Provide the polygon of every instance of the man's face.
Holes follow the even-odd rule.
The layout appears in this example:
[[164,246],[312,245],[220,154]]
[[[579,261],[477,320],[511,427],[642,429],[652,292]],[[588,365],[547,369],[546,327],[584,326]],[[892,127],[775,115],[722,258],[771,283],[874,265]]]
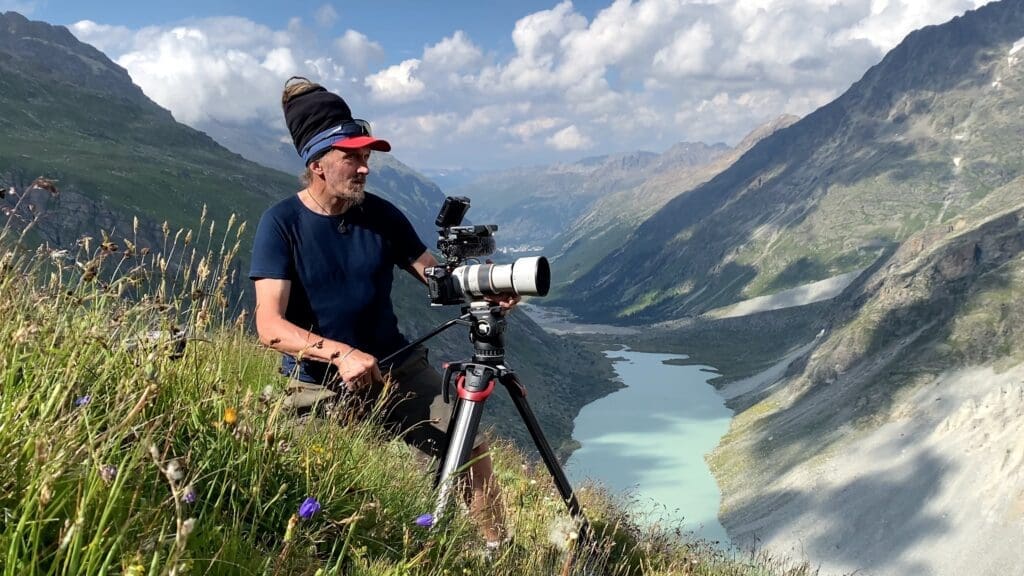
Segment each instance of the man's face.
[[358,204],[364,199],[364,190],[367,176],[369,172],[368,163],[371,152],[369,148],[364,147],[359,149],[333,149],[323,156],[319,161],[328,194],[342,200],[353,201]]

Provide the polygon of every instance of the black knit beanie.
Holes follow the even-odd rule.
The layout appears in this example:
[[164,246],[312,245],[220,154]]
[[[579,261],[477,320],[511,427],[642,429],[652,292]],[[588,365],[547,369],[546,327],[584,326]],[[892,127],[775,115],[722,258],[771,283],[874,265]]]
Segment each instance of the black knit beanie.
[[292,98],[283,105],[284,114],[287,126],[292,137],[296,151],[301,154],[302,150],[312,137],[326,129],[352,121],[353,117],[350,109],[346,102],[339,96],[328,91],[321,86],[315,89]]

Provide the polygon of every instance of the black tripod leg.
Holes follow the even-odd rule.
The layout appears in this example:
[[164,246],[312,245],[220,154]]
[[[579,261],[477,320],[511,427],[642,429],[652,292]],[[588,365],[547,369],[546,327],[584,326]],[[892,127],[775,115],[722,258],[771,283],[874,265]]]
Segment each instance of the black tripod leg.
[[509,392],[516,407],[532,438],[558,490],[570,513],[579,524],[579,535],[581,544],[592,541],[592,531],[572,488],[554,453],[545,437],[535,416],[526,400],[525,390],[514,373],[508,372],[500,380]]
[[456,402],[449,428],[449,442],[443,460],[439,465],[435,479],[435,487],[439,489],[434,516],[435,525],[439,520],[448,506],[451,490],[456,480],[456,472],[466,464],[472,451],[473,441],[477,432],[483,410],[484,403],[460,398]]

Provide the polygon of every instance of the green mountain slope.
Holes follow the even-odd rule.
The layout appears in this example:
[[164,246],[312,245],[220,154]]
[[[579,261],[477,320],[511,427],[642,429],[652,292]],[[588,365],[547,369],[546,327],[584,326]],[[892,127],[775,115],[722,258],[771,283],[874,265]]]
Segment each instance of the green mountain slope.
[[85,232],[96,234],[98,225],[127,234],[133,215],[141,216],[151,241],[160,238],[157,225],[165,220],[178,227],[198,222],[204,203],[217,221],[225,222],[231,212],[254,224],[265,205],[294,188],[294,177],[250,163],[220,146],[207,136],[175,122],[169,113],[148,100],[123,70],[98,51],[77,41],[66,29],[30,21],[11,11],[0,16],[0,171],[0,176],[21,189],[41,174],[57,180],[62,194],[41,209],[54,212],[42,229],[45,239],[61,245]]
[[660,157],[658,162],[662,169],[652,171],[650,176],[634,187],[603,195],[566,230],[547,244],[548,252],[555,255],[554,264],[562,274],[561,283],[568,283],[588,271],[603,258],[620,247],[635,229],[672,199],[709,180],[732,164],[755,144],[772,133],[797,121],[798,117],[785,115],[749,133],[734,149],[724,150],[714,149],[722,154],[692,159],[692,151],[696,145],[682,144],[675,146]]
[[881,250],[903,241],[929,224],[950,222],[1024,171],[1021,149],[1022,55],[1009,52],[1024,33],[1024,7],[1020,1],[994,2],[942,26],[933,26],[914,32],[838,99],[759,143],[723,173],[689,193],[675,198],[637,230],[628,242],[572,285],[574,311],[594,317],[635,321],[694,314],[750,297],[764,295],[866,266],[877,258]]
[[[240,274],[244,279],[253,230],[264,208],[298,189],[297,177],[256,164],[224,148],[207,135],[174,121],[170,113],[146,98],[125,71],[94,48],[78,41],[65,28],[28,20],[15,12],[0,14],[0,187],[13,186],[20,194],[0,200],[0,207],[18,210],[15,227],[35,220],[29,240],[60,248],[72,247],[83,234],[97,238],[103,229],[116,241],[134,237],[139,245],[157,248],[163,243],[162,222],[174,229],[196,227],[206,205],[207,218],[222,228],[233,213],[249,227],[242,239]],[[584,404],[614,389],[609,364],[599,355],[580,350],[571,341],[548,335],[524,315],[517,313],[510,322],[509,360],[529,385],[537,416],[548,427],[553,446],[570,446],[571,420]],[[368,189],[391,200],[408,214],[425,243],[432,247],[437,235],[432,223],[443,199],[441,190],[390,155],[375,156]],[[395,298],[405,333],[414,338],[459,311],[430,309],[424,287],[401,275]],[[437,350],[434,361],[461,359],[472,354],[466,334],[453,327],[448,336],[431,343]],[[528,437],[515,422],[514,411],[496,401],[492,421],[522,441]],[[35,189],[25,201],[21,194],[40,174],[57,181],[58,195]],[[248,291],[244,280],[238,289]]]

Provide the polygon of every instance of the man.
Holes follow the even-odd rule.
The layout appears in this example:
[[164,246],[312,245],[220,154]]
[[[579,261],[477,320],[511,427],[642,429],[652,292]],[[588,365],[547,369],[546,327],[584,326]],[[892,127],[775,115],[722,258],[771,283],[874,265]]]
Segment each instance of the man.
[[[425,283],[424,269],[438,264],[402,213],[388,201],[364,191],[371,151],[391,151],[389,142],[373,137],[367,122],[355,119],[343,98],[304,78],[294,76],[286,83],[282,99],[284,115],[296,149],[305,162],[304,189],[266,210],[256,231],[250,277],[255,281],[257,330],[262,343],[282,353],[282,373],[290,376],[285,404],[299,415],[315,416],[344,396],[373,400],[383,392],[381,368],[376,362],[408,344],[398,328],[390,297],[395,265]],[[444,447],[450,411],[441,398],[441,377],[426,360],[426,350],[420,347],[386,367],[395,385],[385,412],[385,425],[402,432],[404,441],[435,458]],[[503,517],[486,442],[479,436],[474,443],[468,486],[469,509],[491,547],[503,538]]]

